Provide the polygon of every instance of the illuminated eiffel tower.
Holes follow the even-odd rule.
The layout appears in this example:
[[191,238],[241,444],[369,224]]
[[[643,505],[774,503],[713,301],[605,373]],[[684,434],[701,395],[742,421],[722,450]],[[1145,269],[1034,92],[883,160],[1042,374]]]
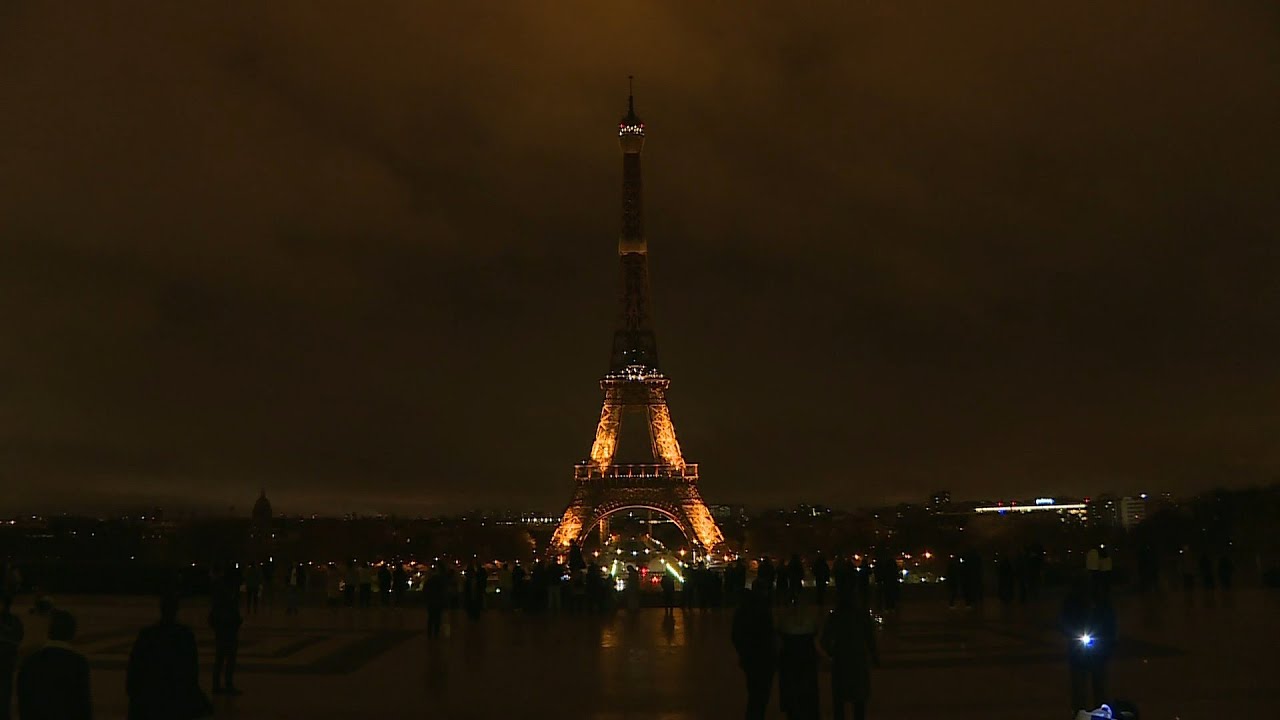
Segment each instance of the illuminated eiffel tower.
[[[622,284],[621,317],[613,338],[610,369],[600,382],[605,397],[589,460],[575,466],[576,490],[551,541],[553,553],[567,548],[618,510],[637,508],[657,511],[670,519],[696,548],[708,551],[723,543],[723,536],[697,488],[698,465],[684,461],[665,398],[670,382],[660,370],[649,300],[647,245],[643,231],[641,161],[645,130],[630,96],[628,114],[620,120],[618,133],[623,156],[622,226],[619,242]],[[640,464],[618,463],[616,459],[624,417],[646,416],[652,462]]]

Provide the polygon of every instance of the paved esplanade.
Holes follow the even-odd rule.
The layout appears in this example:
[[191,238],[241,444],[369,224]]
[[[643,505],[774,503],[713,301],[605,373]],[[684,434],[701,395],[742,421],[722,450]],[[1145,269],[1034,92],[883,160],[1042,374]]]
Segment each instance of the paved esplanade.
[[[594,616],[529,616],[489,610],[477,624],[454,612],[451,637],[429,646],[423,633],[425,610],[414,606],[403,610],[307,610],[293,618],[280,610],[247,618],[242,634],[240,685],[246,693],[240,698],[214,697],[220,718],[286,718],[400,717],[733,718],[741,715],[744,687],[728,637],[729,611],[679,612],[668,622],[659,608]],[[903,613],[880,633],[884,667],[873,673],[872,718],[998,719],[1063,718],[1069,686],[1060,640],[1052,626],[1056,602],[1001,618],[999,606],[989,602],[984,611],[948,611],[941,603],[908,597]],[[1191,608],[1177,592],[1145,603],[1135,597],[1119,598],[1121,646],[1111,671],[1114,691],[1139,702],[1144,718],[1275,718],[1280,699],[1274,641],[1280,634],[1280,595],[1253,590],[1218,595],[1211,608],[1198,593]],[[141,598],[64,598],[60,603],[80,618],[79,646],[92,660],[96,718],[125,717],[124,665],[135,631],[155,616],[153,601]],[[193,600],[180,616],[196,628],[201,643],[202,685],[208,691],[213,641],[204,624],[207,608]],[[29,637],[44,633],[37,618],[24,614]],[[774,695],[769,717],[781,717]],[[822,706],[829,712],[825,673]]]

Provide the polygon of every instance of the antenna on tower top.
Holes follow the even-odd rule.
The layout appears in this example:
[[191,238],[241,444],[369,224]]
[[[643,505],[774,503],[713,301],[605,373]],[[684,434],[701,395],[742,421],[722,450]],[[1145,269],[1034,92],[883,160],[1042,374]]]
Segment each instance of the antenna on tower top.
[[634,108],[633,87],[634,75],[628,75],[629,97],[628,101],[629,105],[629,111],[634,114]]

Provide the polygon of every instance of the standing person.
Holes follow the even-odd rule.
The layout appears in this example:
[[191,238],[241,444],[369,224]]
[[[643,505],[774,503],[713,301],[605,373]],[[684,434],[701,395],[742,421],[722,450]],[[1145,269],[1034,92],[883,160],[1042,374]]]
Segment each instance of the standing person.
[[826,592],[831,576],[831,572],[826,560],[822,553],[818,552],[813,563],[812,570],[814,577],[815,586],[816,604],[820,607],[824,606]]
[[177,622],[178,600],[176,595],[166,595],[161,601],[161,617],[158,623],[144,628],[140,631],[130,654],[126,674],[126,691],[129,701],[128,720],[189,720],[208,716],[214,709],[200,688],[198,679],[199,667],[197,645],[192,629]]
[[779,605],[785,605],[789,602],[791,595],[789,588],[789,573],[785,562],[780,560],[775,573],[774,572],[775,592],[774,602]]
[[517,560],[514,567],[511,572],[512,594],[512,609],[528,609],[525,600],[525,581],[526,573],[519,561]]
[[343,580],[343,593],[345,606],[349,608],[355,607],[356,603],[356,594],[360,581],[360,573],[355,559],[347,563]]
[[374,574],[372,568],[365,562],[358,563],[358,574],[360,606],[365,609],[370,608],[372,604],[372,587]]
[[669,571],[664,573],[660,581],[663,597],[663,601],[666,615],[673,615],[675,603],[675,580]]
[[1218,577],[1219,583],[1224,591],[1230,590],[1232,585],[1232,580],[1234,572],[1234,565],[1229,555],[1224,554],[1220,557],[1218,565]]
[[275,582],[275,564],[273,558],[269,557],[266,562],[261,563],[262,593],[262,602],[266,607],[269,613],[273,610],[274,602]]
[[289,574],[287,580],[287,603],[286,614],[298,614],[302,598],[305,593],[306,583],[306,567],[304,563],[297,563],[290,566]]
[[1177,560],[1178,572],[1182,579],[1183,590],[1189,597],[1194,588],[1195,569],[1189,546],[1184,546],[1179,552]]
[[638,569],[633,565],[628,565],[627,570],[626,595],[628,611],[634,613],[639,610],[640,590],[641,578]]
[[216,694],[239,695],[241,691],[233,684],[237,659],[238,643],[238,634],[243,621],[239,611],[237,588],[232,586],[233,579],[215,585],[212,590],[211,605],[209,616],[209,623],[214,632],[215,640],[215,656],[213,674],[212,692]]
[[[1072,712],[1099,706],[1107,700],[1106,692],[1107,663],[1113,650],[1117,633],[1115,616],[1108,600],[1104,597],[1091,601],[1083,587],[1077,587],[1065,598],[1062,616],[1062,627],[1067,637],[1071,688]],[[1092,685],[1092,705],[1086,689],[1086,682]]]
[[441,565],[436,565],[424,585],[424,593],[427,610],[427,638],[432,639],[441,637],[443,614],[448,602],[448,580]]
[[86,658],[69,646],[76,633],[76,621],[70,613],[62,610],[51,610],[49,618],[48,642],[43,647],[27,657],[17,675],[18,716],[23,720],[89,720],[92,716],[92,707],[89,666]]
[[404,603],[404,596],[407,589],[408,581],[408,575],[403,562],[397,562],[391,574],[393,599],[395,607],[402,607]]
[[16,670],[18,650],[24,637],[24,629],[21,620],[11,612],[12,596],[3,593],[0,597],[0,656],[0,720],[9,720],[11,711],[14,676]]
[[379,568],[377,575],[377,581],[381,607],[390,607],[392,594],[392,574],[388,563],[384,562]]
[[818,686],[818,657],[816,641],[817,627],[817,618],[797,601],[791,601],[783,612],[778,629],[781,636],[781,647],[778,664],[779,671],[778,678],[781,708],[789,720],[817,720],[819,711]]
[[740,603],[734,614],[732,629],[732,639],[747,686],[746,720],[764,720],[774,675],[776,653],[772,613],[767,594],[760,590],[744,590]]
[[245,610],[247,615],[251,615],[256,614],[258,607],[261,584],[261,571],[258,562],[249,562],[244,575],[245,592]]
[[474,600],[476,609],[477,616],[484,609],[487,597],[487,590],[489,579],[489,572],[482,562],[477,564],[476,569],[476,580],[475,587],[476,595]]
[[821,636],[821,645],[825,654],[832,659],[832,695],[835,720],[844,720],[844,705],[852,703],[854,720],[865,720],[867,703],[870,691],[870,667],[879,665],[873,624],[868,610],[855,602],[856,593],[844,591],[837,593],[837,606],[830,614]]
[[949,597],[949,601],[948,605],[950,609],[954,609],[960,596],[960,589],[963,571],[962,559],[955,554],[951,554],[948,563],[946,574],[946,585]]
[[762,589],[768,602],[772,605],[775,579],[775,568],[770,558],[766,557],[762,557],[759,562],[757,574],[757,580],[761,582],[762,588],[757,588],[753,582],[753,586],[758,594]]
[[1008,553],[1003,553],[996,559],[997,574],[998,596],[1002,605],[1007,607],[1013,602],[1015,582],[1014,574],[1014,567]]
[[799,554],[793,554],[787,569],[788,581],[790,592],[790,599],[797,602],[801,597],[803,589],[803,581],[805,574],[805,568],[802,560]]
[[1207,551],[1200,556],[1200,570],[1203,587],[1205,590],[1212,591],[1215,587],[1214,569],[1212,560]]

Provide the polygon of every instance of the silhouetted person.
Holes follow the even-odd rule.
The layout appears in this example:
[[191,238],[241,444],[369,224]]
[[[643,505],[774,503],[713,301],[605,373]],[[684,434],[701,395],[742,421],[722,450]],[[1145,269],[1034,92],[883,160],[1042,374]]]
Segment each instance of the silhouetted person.
[[489,574],[487,570],[482,563],[478,563],[476,569],[475,601],[477,613],[484,609],[487,597],[487,589]]
[[663,601],[666,614],[672,614],[675,604],[675,578],[668,572],[663,574],[660,583],[663,595]]
[[819,710],[818,687],[818,658],[816,642],[817,618],[797,601],[788,603],[779,621],[778,629],[781,636],[781,647],[779,655],[779,693],[781,708],[789,720],[817,720]]
[[1028,600],[1035,601],[1039,599],[1039,589],[1042,581],[1045,552],[1044,548],[1038,543],[1033,542],[1028,549],[1024,571],[1026,580]]
[[51,610],[49,618],[48,643],[25,659],[17,676],[18,715],[21,720],[87,720],[92,717],[89,665],[85,657],[70,647],[76,631],[76,621],[70,613],[62,610]]
[[24,638],[24,629],[21,620],[11,612],[12,596],[5,594],[0,599],[0,651],[0,720],[10,720],[14,677],[16,670],[18,649]]
[[763,592],[766,599],[771,605],[773,596],[775,584],[775,568],[770,558],[765,557],[760,560],[757,575],[757,580],[762,585],[759,587],[754,583],[752,587],[758,593]]
[[358,565],[359,593],[360,606],[363,608],[370,608],[372,604],[372,587],[374,578],[373,569],[363,562]]
[[356,595],[360,580],[359,571],[354,561],[347,564],[343,580],[343,594],[345,606],[350,608],[356,606]]
[[747,702],[745,716],[746,720],[764,720],[774,674],[776,654],[772,613],[767,594],[761,591],[744,590],[741,601],[733,616],[732,641],[738,656],[739,665],[744,674],[747,688]]
[[1213,590],[1215,586],[1214,566],[1212,560],[1207,552],[1201,555],[1200,560],[1200,571],[1203,588],[1206,590]]
[[790,576],[786,564],[780,560],[774,579],[776,589],[774,598],[777,604],[784,605],[790,600],[791,594],[789,586],[790,582]]
[[964,568],[960,557],[953,553],[949,558],[945,581],[948,592],[950,608],[955,608],[960,596],[960,589]]
[[792,599],[800,599],[803,588],[803,581],[805,574],[805,568],[802,560],[798,554],[793,554],[787,568],[788,580],[788,584]]
[[1179,552],[1177,562],[1179,575],[1182,579],[1183,590],[1189,596],[1194,588],[1195,580],[1195,571],[1191,553],[1188,547],[1184,547]]
[[192,629],[177,622],[178,598],[168,594],[161,600],[161,621],[140,631],[130,654],[126,675],[126,690],[129,700],[128,720],[187,720],[208,716],[214,709],[199,687],[199,666],[197,645]]
[[[1104,596],[1091,603],[1088,594],[1083,587],[1075,587],[1064,600],[1061,625],[1068,643],[1068,662],[1070,671],[1072,711],[1095,708],[1106,701],[1107,664],[1114,649],[1117,633],[1115,616],[1108,600]],[[1086,689],[1087,684],[1092,686],[1092,705]]]
[[427,638],[438,638],[441,634],[443,613],[448,603],[448,596],[447,579],[442,568],[438,566],[433,569],[424,586],[424,593],[427,610]]
[[828,585],[830,581],[831,575],[830,569],[822,553],[820,551],[816,556],[812,567],[812,571],[814,576],[816,602],[818,606],[823,606]]
[[834,718],[843,720],[845,704],[852,704],[854,720],[864,720],[870,691],[870,670],[872,665],[879,665],[873,623],[869,611],[856,603],[856,593],[845,591],[837,594],[837,606],[831,613],[821,634],[821,647],[832,660],[832,674],[831,678]]
[[382,607],[390,607],[392,594],[392,573],[387,563],[383,563],[378,570],[377,576],[378,588]]
[[215,639],[215,655],[213,673],[212,693],[237,695],[241,692],[233,685],[237,659],[239,632],[242,623],[237,596],[238,587],[232,585],[234,578],[215,584],[212,590],[209,624],[213,630]]
[[1015,585],[1013,564],[1007,554],[1002,554],[996,561],[997,569],[998,591],[999,600],[1003,605],[1007,606],[1013,602]]
[[287,601],[286,614],[297,614],[305,592],[306,585],[307,569],[305,563],[298,563],[291,566],[287,580]]
[[1230,590],[1232,585],[1232,580],[1234,572],[1234,565],[1229,556],[1224,555],[1219,559],[1218,568],[1218,578],[1220,586],[1225,590]]
[[628,610],[631,612],[637,612],[640,605],[640,590],[641,578],[638,569],[633,565],[628,565],[627,569],[626,586],[626,597]]
[[400,607],[403,605],[404,595],[407,590],[408,580],[408,575],[402,563],[397,563],[391,573],[392,593],[393,602],[396,607]]
[[258,608],[261,583],[261,571],[257,562],[249,563],[244,573],[245,595],[245,608],[246,614],[256,614]]
[[265,562],[261,563],[262,591],[262,601],[270,611],[274,605],[274,596],[275,586],[274,582],[275,574],[275,562],[270,558]]

